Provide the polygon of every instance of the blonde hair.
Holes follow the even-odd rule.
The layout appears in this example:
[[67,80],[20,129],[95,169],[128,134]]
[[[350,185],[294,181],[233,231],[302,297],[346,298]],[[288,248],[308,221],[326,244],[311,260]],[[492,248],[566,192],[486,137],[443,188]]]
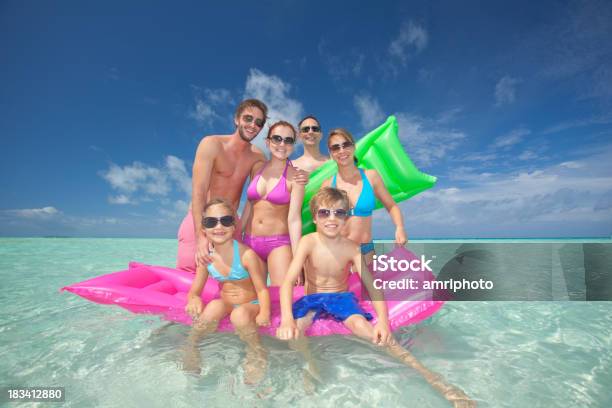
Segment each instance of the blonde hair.
[[341,208],[346,210],[348,212],[350,209],[350,202],[347,194],[344,190],[340,190],[336,188],[328,187],[323,187],[314,195],[309,204],[312,217],[314,219],[319,209],[323,205],[332,205],[336,203],[340,202]]

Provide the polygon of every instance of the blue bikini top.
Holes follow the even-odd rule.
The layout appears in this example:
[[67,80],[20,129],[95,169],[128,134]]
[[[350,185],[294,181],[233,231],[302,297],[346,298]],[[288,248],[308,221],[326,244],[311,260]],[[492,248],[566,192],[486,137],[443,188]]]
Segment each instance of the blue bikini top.
[[[373,189],[363,170],[359,168],[363,186],[356,204],[351,211],[351,215],[362,217],[367,217],[371,216],[374,209],[375,209],[376,201]],[[335,174],[332,181],[332,187],[336,189],[336,178],[337,174]]]
[[207,266],[207,268],[212,277],[219,282],[221,282],[245,279],[249,277],[249,273],[242,265],[240,261],[240,256],[238,242],[235,240],[233,240],[233,255],[231,268],[228,276],[222,274],[216,269],[212,263]]

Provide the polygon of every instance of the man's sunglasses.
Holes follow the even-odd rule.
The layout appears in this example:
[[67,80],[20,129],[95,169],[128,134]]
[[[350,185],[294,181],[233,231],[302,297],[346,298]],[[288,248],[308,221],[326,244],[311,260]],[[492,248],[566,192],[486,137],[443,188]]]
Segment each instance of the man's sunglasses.
[[295,142],[295,138],[291,137],[287,137],[283,138],[282,136],[278,135],[273,135],[267,138],[275,145],[280,145],[283,141],[285,145],[293,145]]
[[264,126],[265,122],[265,120],[257,118],[257,120],[254,116],[246,114],[242,116],[242,118],[245,122],[250,123],[254,122],[254,123],[257,127],[261,128]]
[[307,133],[312,130],[313,133],[317,133],[321,130],[319,126],[305,126],[301,128],[301,132],[303,133]]
[[345,150],[350,148],[355,145],[353,144],[355,143],[348,141],[346,141],[340,144],[334,144],[330,146],[329,145],[329,150],[333,152],[337,152],[341,150],[341,149]]
[[317,217],[320,218],[328,218],[333,214],[336,218],[340,218],[342,219],[347,218],[349,214],[347,210],[341,209],[331,209],[320,208],[317,212]]
[[222,226],[227,227],[234,225],[235,221],[234,217],[230,215],[226,215],[218,218],[216,217],[204,217],[202,221],[204,228],[210,229],[216,227],[220,222]]

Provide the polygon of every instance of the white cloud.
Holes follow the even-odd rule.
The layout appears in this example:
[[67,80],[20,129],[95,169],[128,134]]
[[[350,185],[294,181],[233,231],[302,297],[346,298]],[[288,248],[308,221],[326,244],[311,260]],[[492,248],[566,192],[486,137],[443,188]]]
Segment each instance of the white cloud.
[[116,196],[109,196],[108,201],[109,203],[114,204],[124,205],[125,204],[135,204],[136,202],[131,200],[129,196],[122,194],[120,194]]
[[202,89],[194,85],[191,86],[195,94],[194,98],[195,102],[195,107],[189,111],[188,116],[202,125],[210,126],[217,120],[222,119],[222,116],[217,111],[221,109],[225,109],[235,103],[230,91],[226,89]]
[[538,158],[538,155],[534,152],[530,150],[526,150],[518,156],[519,160],[525,161],[532,160]]
[[497,83],[495,87],[495,94],[496,106],[501,106],[507,104],[511,104],[515,102],[516,98],[516,87],[521,81],[520,79],[509,77],[511,76],[503,76]]
[[[275,75],[268,75],[258,69],[252,68],[249,72],[246,82],[244,96],[246,98],[256,98],[264,102],[268,108],[268,121],[266,125],[268,126],[279,120],[284,120],[296,125],[303,115],[303,106],[298,100],[294,99],[289,96],[291,85]],[[263,135],[267,130],[262,128],[261,134],[252,143],[266,151]]]
[[528,172],[510,172],[480,173],[474,170],[466,171],[453,185],[425,192],[400,205],[404,212],[409,215],[409,222],[422,236],[431,231],[437,231],[446,236],[471,236],[475,237],[509,235],[571,235],[608,234],[612,233],[612,206],[608,205],[612,196],[612,166],[608,159],[612,153],[612,145],[602,147],[600,152],[584,158],[552,165]]
[[363,128],[368,130],[380,124],[385,119],[385,115],[376,99],[365,94],[355,95],[354,100],[354,104],[358,111]]
[[184,161],[174,156],[170,155],[166,157],[164,166],[158,168],[137,162],[121,167],[114,163],[111,163],[109,169],[100,173],[101,177],[105,179],[111,186],[115,190],[119,191],[120,194],[109,198],[109,202],[113,204],[135,204],[140,201],[144,201],[151,200],[151,196],[164,197],[168,195],[173,189],[173,187],[177,187],[180,192],[189,196],[191,193],[191,182]]
[[586,127],[596,125],[604,125],[612,123],[612,112],[608,112],[602,115],[593,116],[589,118],[561,122],[557,124],[551,126],[542,131],[542,134],[548,134],[565,131],[566,130],[579,127]]
[[319,42],[317,49],[323,63],[326,67],[328,72],[331,76],[336,81],[353,77],[358,77],[362,72],[366,58],[365,54],[355,47],[348,50],[342,47],[340,51],[335,50],[332,52],[326,40],[322,38]]
[[256,98],[262,100],[268,107],[268,116],[271,123],[280,120],[285,120],[296,125],[302,115],[303,109],[301,102],[288,96],[292,86],[285,82],[280,78],[274,75],[268,75],[258,69],[252,68],[249,72],[246,83],[244,95],[245,98]]
[[15,216],[21,218],[50,218],[61,214],[61,212],[54,207],[50,206],[45,207],[29,209],[23,209],[3,210],[3,214]]
[[166,167],[169,176],[171,180],[175,181],[181,190],[190,196],[192,189],[191,179],[188,173],[187,168],[184,161],[174,156],[170,155],[166,157]]
[[507,134],[501,136],[496,138],[492,145],[492,149],[504,148],[508,148],[515,145],[519,143],[523,140],[524,136],[528,135],[532,132],[528,129],[524,128],[519,128],[514,130],[513,130]]
[[422,26],[418,25],[411,21],[403,24],[397,37],[393,40],[391,42],[388,48],[388,51],[391,56],[400,60],[402,64],[405,64],[408,58],[412,55],[420,52],[427,46],[428,40],[428,33]]
[[102,177],[110,183],[111,187],[124,193],[134,193],[139,190],[149,194],[158,195],[166,195],[170,190],[166,174],[157,168],[145,165],[139,162],[135,162],[131,165],[120,167],[112,162],[108,171],[102,173]]
[[395,113],[398,122],[400,139],[411,157],[417,166],[428,166],[443,158],[451,151],[458,147],[460,143],[466,136],[463,132],[447,128],[444,124],[424,119],[409,113]]

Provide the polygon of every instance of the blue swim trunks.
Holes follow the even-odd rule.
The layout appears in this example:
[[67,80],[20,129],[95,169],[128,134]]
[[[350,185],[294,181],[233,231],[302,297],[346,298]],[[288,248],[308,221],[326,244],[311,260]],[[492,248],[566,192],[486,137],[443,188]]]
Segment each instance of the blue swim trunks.
[[338,321],[343,321],[352,315],[357,314],[363,316],[368,320],[372,320],[372,315],[363,311],[359,305],[356,296],[351,292],[342,292],[340,293],[320,293],[308,295],[301,298],[293,304],[293,314],[295,319],[303,317],[310,311],[315,311],[314,320],[322,318],[332,318]]

